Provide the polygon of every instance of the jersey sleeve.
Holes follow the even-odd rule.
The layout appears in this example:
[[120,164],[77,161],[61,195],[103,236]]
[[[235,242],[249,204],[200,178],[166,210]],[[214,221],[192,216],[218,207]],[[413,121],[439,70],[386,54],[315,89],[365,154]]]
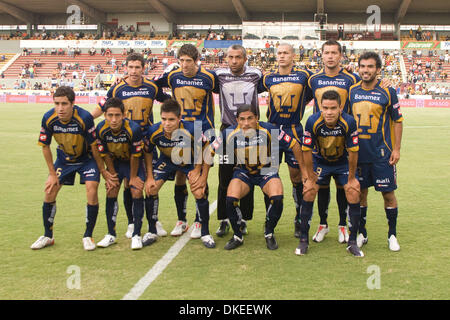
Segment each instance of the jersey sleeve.
[[361,81],[361,79],[358,73],[352,73],[356,80],[356,83],[355,84]]
[[131,144],[132,144],[131,148],[131,152],[130,152],[133,157],[141,157],[142,153],[143,143],[143,138],[142,131],[139,126],[138,128],[133,129],[132,133],[133,133]]
[[291,136],[281,129],[280,128],[280,133],[278,137],[280,150],[288,151],[289,150],[293,148],[296,143],[299,143],[295,138]]
[[83,120],[84,120],[85,126],[85,138],[88,145],[92,145],[92,144],[96,143],[97,138],[96,129],[93,118],[90,114],[86,114],[86,115]]
[[263,75],[260,79],[258,83],[258,89],[257,87],[258,93],[261,93],[267,91],[269,90],[267,89],[265,81],[266,81],[266,75]]
[[151,126],[148,131],[146,135],[146,136],[143,137],[144,152],[148,153],[152,153],[156,146],[154,140],[153,142],[152,137],[155,131],[154,128],[154,126]]
[[96,129],[97,141],[96,139],[97,144],[97,147],[98,151],[102,157],[106,156],[108,152],[107,144],[103,141],[103,137],[101,135],[100,131],[103,126],[104,121],[103,123],[103,121],[97,125]]
[[170,72],[165,72],[160,76],[155,78],[154,80],[159,89],[162,91],[162,88],[166,88],[170,87],[169,82],[169,76]]
[[104,106],[107,100],[112,97],[112,93],[114,89],[114,86],[112,86],[108,91],[106,96],[102,99],[100,101],[98,104],[98,108],[100,108],[103,113],[104,111]]
[[400,109],[400,105],[399,103],[397,94],[394,88],[389,87],[389,91],[391,99],[391,104],[389,107],[390,117],[396,122],[403,122],[403,118],[402,113]]
[[47,127],[47,123],[46,125],[47,119],[45,115],[43,116],[41,127],[38,141],[38,145],[43,146],[50,145],[51,143],[52,138],[52,134],[51,130]]
[[353,117],[352,116],[348,122],[348,129],[346,142],[346,146],[348,151],[357,152],[359,151],[359,142],[357,124]]
[[308,151],[313,150],[316,142],[315,132],[314,134],[313,129],[313,124],[314,120],[312,116],[310,116],[307,121],[305,127],[303,134],[302,150],[304,151]]

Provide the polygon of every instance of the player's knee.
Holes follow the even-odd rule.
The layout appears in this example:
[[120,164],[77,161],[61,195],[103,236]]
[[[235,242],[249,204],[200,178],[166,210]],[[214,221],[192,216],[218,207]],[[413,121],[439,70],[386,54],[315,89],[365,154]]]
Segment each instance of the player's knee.
[[117,197],[119,193],[119,189],[120,189],[119,187],[115,187],[113,188],[108,191],[107,192],[107,197],[111,198],[115,198]]
[[142,196],[143,194],[141,189],[133,188],[131,188],[131,192],[132,198],[137,199],[142,198]]
[[382,193],[385,205],[385,207],[395,207],[397,206],[397,202],[396,197],[394,191],[390,191],[392,192],[384,192]]

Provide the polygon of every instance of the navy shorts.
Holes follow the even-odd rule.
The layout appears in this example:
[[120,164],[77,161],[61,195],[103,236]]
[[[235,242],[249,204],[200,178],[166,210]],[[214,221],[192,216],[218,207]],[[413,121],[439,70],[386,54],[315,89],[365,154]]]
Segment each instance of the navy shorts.
[[[119,181],[120,183],[125,177],[129,182],[130,178],[130,163],[131,162],[127,161],[114,160],[114,168],[118,175]],[[142,158],[141,160],[140,158],[139,165],[137,176],[143,181],[145,181],[145,171],[143,162]]]
[[89,158],[82,162],[78,163],[68,163],[65,161],[57,158],[54,164],[54,167],[61,185],[74,185],[75,177],[76,173],[78,172],[80,176],[80,184],[85,184],[85,181],[93,181],[100,182],[100,173],[97,166],[96,162],[93,158]]
[[238,168],[234,168],[232,179],[238,179],[242,181],[247,184],[250,188],[253,188],[253,186],[257,185],[262,189],[268,181],[274,178],[279,178],[278,172],[275,171],[272,173],[264,175],[256,174],[251,174],[246,170]]
[[153,167],[153,175],[155,180],[163,180],[165,181],[174,179],[176,171],[180,171],[187,175],[190,171],[194,169],[194,165],[186,165],[184,166],[176,165],[167,158],[161,155],[156,163]]
[[348,163],[335,165],[330,165],[314,162],[314,171],[317,173],[318,179],[316,183],[319,185],[329,185],[332,176],[335,180],[337,185],[342,186],[346,185],[348,183],[349,169]]
[[397,187],[397,178],[396,165],[392,166],[387,162],[376,162],[372,163],[359,163],[357,169],[358,178],[362,189],[366,189],[374,185],[375,191],[385,192],[389,192],[394,191]]

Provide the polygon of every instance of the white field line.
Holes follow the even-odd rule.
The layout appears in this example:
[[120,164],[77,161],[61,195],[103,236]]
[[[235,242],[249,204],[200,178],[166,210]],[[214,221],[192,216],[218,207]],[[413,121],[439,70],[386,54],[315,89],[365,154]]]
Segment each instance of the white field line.
[[[137,300],[157,277],[162,273],[165,269],[179,253],[191,238],[190,237],[190,232],[185,232],[172,246],[164,256],[158,261],[154,265],[134,286],[121,300]],[[210,204],[209,211],[210,216],[216,209],[217,207],[217,200]]]

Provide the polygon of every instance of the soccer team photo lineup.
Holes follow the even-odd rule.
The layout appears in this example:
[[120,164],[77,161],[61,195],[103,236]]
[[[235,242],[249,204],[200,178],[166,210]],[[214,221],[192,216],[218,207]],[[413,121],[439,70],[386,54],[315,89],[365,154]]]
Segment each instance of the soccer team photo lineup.
[[[375,1],[371,4],[357,4],[342,0],[262,2],[266,9],[246,0],[210,2],[195,0],[183,3],[167,0],[149,1],[142,11],[140,1],[108,4],[104,1],[42,2],[19,0],[15,2],[0,1],[0,107],[4,116],[0,123],[0,173],[3,181],[1,223],[6,245],[0,253],[6,259],[0,299],[242,300],[363,299],[446,299],[450,297],[448,259],[449,189],[445,182],[450,178],[450,93],[450,30],[448,1],[438,0],[427,8],[417,0]],[[180,316],[223,313],[223,308],[184,306],[177,311]],[[350,291],[341,295],[339,287]]]

